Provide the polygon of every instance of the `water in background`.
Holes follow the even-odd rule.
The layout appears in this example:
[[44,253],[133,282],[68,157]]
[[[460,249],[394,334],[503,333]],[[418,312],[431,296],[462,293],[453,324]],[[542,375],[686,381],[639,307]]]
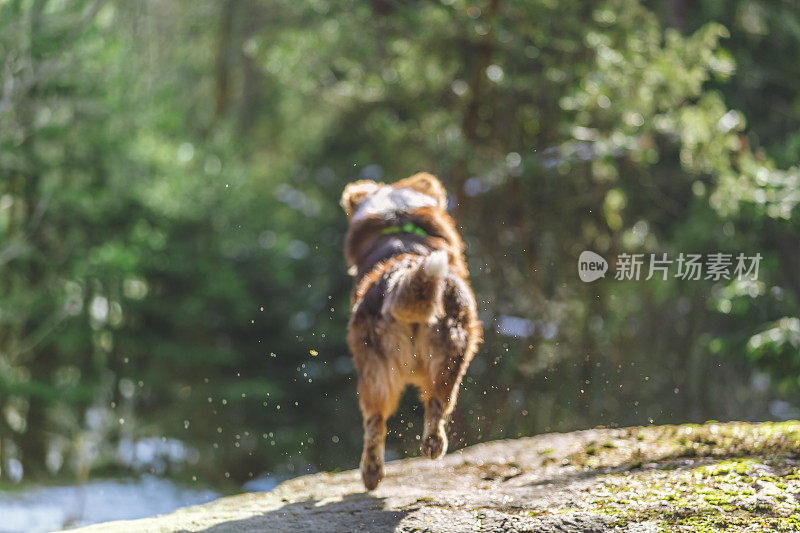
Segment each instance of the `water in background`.
[[0,492],[0,533],[40,532],[57,531],[105,521],[135,519],[170,512],[180,507],[208,502],[219,497],[219,493],[210,490],[185,487],[166,479],[153,476],[144,476],[138,479],[90,481],[81,486],[40,487],[16,492]]

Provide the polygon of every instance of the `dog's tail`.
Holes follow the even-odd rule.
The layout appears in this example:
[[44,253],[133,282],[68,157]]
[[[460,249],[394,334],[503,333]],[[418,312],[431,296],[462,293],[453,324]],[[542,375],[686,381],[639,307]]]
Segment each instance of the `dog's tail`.
[[448,254],[445,250],[437,250],[422,259],[415,267],[398,274],[397,278],[391,283],[384,300],[381,312],[392,316],[398,320],[409,323],[429,323],[443,315],[443,302],[444,280],[449,271]]

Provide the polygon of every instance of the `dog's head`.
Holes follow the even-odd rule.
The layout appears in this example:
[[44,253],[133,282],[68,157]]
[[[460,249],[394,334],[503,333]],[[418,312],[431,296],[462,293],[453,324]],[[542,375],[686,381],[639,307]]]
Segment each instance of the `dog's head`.
[[347,184],[340,202],[350,223],[345,246],[345,255],[350,266],[361,273],[376,263],[396,253],[411,252],[424,255],[435,249],[448,249],[460,255],[463,246],[456,232],[454,223],[447,213],[447,194],[444,187],[436,177],[427,173],[419,173],[388,185],[366,179]]
[[340,203],[351,222],[368,217],[377,217],[389,220],[398,215],[411,213],[417,209],[424,207],[435,207],[445,211],[447,203],[447,197],[445,189],[436,177],[427,173],[419,173],[389,185],[368,180],[361,180],[348,184],[343,193]]

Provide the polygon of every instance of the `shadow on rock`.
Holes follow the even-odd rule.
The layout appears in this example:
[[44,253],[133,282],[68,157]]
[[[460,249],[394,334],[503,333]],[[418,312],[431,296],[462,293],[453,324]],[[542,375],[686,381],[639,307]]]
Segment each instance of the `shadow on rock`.
[[245,519],[228,521],[211,527],[202,531],[209,533],[246,532],[251,531],[292,532],[326,531],[337,532],[354,531],[387,532],[394,531],[398,524],[410,511],[384,510],[384,500],[365,493],[345,495],[343,499],[327,503],[311,500],[289,503],[278,509]]

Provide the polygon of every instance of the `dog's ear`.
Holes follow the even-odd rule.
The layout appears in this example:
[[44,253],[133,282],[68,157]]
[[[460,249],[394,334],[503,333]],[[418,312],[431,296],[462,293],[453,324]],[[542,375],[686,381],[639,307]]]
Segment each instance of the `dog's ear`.
[[341,197],[340,204],[349,218],[356,212],[358,208],[367,196],[380,188],[381,185],[371,180],[360,180],[351,183],[346,186]]
[[395,183],[394,186],[398,188],[410,188],[432,197],[437,200],[438,208],[447,209],[447,193],[444,187],[438,179],[430,173],[424,172],[420,172]]

